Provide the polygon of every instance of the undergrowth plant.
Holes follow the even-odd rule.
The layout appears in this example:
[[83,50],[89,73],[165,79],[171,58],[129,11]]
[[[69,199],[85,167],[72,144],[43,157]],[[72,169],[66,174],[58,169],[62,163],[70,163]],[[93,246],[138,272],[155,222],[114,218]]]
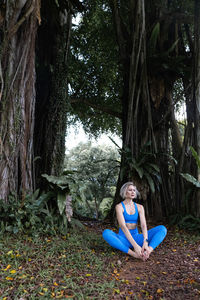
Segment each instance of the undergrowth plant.
[[[184,178],[189,182],[193,184],[195,187],[200,188],[200,182],[195,177],[190,174],[186,173],[181,173],[180,175]],[[196,162],[198,170],[199,168],[200,170],[200,158],[194,148],[191,146],[190,148],[193,156]]]
[[[170,224],[174,225],[175,224],[179,226],[181,228],[185,229],[189,231],[195,231],[200,232],[200,219],[196,217],[189,213],[189,200],[194,189],[190,188],[186,192],[184,204],[183,211],[171,216],[170,219]],[[180,173],[181,176],[187,181],[193,184],[194,187],[198,189],[200,188],[200,182],[195,177],[190,174],[186,173]],[[191,145],[190,149],[193,156],[196,162],[198,168],[200,169],[200,158],[197,153]]]
[[52,217],[50,211],[48,210],[47,203],[48,199],[52,196],[51,192],[39,194],[39,190],[36,190],[34,193],[26,195],[23,200],[19,199],[18,195],[12,194],[8,197],[7,203],[0,198],[0,213],[1,233],[6,232],[10,232],[16,234],[25,231],[29,232],[29,231],[33,232],[45,230],[52,228]]
[[6,202],[0,198],[0,222],[1,226],[0,233],[8,232],[16,234],[24,232],[35,235],[48,233],[46,234],[67,234],[69,223],[73,226],[77,226],[81,227],[81,223],[79,221],[72,218],[72,214],[73,214],[71,197],[73,197],[74,201],[81,200],[81,187],[78,186],[72,176],[71,172],[69,172],[60,177],[44,175],[49,184],[48,191],[40,192],[38,188],[34,193],[26,194],[23,199],[15,194],[11,194]]
[[[122,148],[124,149],[120,149],[120,152],[123,153],[125,161],[125,166],[128,165],[129,167],[129,176],[130,178],[134,178],[136,176],[145,181],[149,186],[150,190],[154,193],[155,193],[156,187],[159,188],[159,184],[161,184],[161,180],[160,171],[159,167],[156,161],[157,159],[157,155],[149,150],[150,142],[146,143],[142,149],[141,148],[137,157],[133,157],[131,151],[132,150],[127,147]],[[123,172],[127,172],[126,167],[125,168],[121,170],[121,175],[123,178]]]

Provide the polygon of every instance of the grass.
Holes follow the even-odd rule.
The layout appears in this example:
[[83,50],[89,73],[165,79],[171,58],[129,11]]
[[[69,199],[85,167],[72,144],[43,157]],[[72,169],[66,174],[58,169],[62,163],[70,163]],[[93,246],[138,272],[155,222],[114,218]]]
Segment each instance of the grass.
[[118,282],[114,275],[117,262],[117,257],[115,252],[110,248],[106,246],[100,235],[85,230],[73,231],[64,236],[59,236],[49,237],[39,236],[31,237],[23,235],[7,235],[1,236],[0,249],[0,300],[33,299],[111,299],[113,292],[118,289]]

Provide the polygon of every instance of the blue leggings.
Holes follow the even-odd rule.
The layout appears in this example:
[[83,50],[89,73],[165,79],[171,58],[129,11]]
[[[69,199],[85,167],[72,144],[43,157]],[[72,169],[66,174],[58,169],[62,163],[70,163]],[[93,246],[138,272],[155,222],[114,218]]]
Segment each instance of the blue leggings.
[[[120,232],[116,233],[109,229],[105,229],[102,234],[105,241],[111,246],[117,249],[126,253],[128,253],[129,249],[133,247],[126,237],[123,231],[119,227],[119,231]],[[149,242],[148,245],[152,247],[154,249],[163,241],[167,233],[167,230],[165,226],[161,225],[160,225],[148,230],[148,238]],[[139,234],[137,227],[136,229],[133,229],[129,230],[133,238],[138,245],[142,247],[144,238],[143,239],[143,234]]]

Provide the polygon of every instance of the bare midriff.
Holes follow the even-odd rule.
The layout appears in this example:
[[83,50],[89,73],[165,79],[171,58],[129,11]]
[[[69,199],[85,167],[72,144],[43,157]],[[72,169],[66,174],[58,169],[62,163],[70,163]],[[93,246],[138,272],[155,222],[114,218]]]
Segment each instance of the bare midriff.
[[126,225],[129,230],[134,229],[136,229],[137,225],[138,224],[130,223],[126,223]]

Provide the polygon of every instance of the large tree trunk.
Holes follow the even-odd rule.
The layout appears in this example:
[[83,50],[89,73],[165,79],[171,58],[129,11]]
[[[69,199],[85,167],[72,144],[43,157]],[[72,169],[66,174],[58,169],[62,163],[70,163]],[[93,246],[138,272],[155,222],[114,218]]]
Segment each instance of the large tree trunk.
[[[127,5],[129,9],[129,22],[126,26],[120,15],[120,8],[118,5],[117,1],[111,1],[111,3],[119,50],[123,72],[123,85],[122,108],[122,135],[123,137],[121,165],[120,174],[118,180],[115,198],[111,211],[108,217],[112,216],[116,204],[121,201],[119,194],[119,190],[122,184],[128,180],[132,180],[136,183],[137,187],[143,194],[143,198],[146,199],[148,189],[145,182],[140,180],[138,175],[130,170],[131,160],[129,165],[127,162],[127,157],[131,155],[130,159],[133,158],[137,159],[140,150],[147,141],[152,141],[152,130],[151,109],[146,68],[146,52],[145,19],[145,12],[144,1],[135,1],[131,0]],[[130,154],[128,154],[126,149],[130,149]],[[152,142],[152,149],[154,146]]]
[[12,192],[17,194],[32,191],[34,186],[33,161],[33,134],[34,122],[35,100],[35,38],[40,17],[39,13],[40,9],[40,0],[13,0],[4,2],[4,6],[0,7],[0,34],[1,38],[0,59],[0,198],[7,199],[8,195]]
[[40,157],[36,161],[36,171],[37,185],[41,186],[40,178],[43,173],[58,175],[62,172],[65,149],[65,138],[66,128],[67,106],[67,61],[72,17],[71,12],[71,6],[69,1],[63,2],[62,7],[58,7],[55,0],[42,1],[41,14],[43,21],[38,31],[37,50],[37,81],[36,85],[37,89],[36,102],[36,116],[34,138],[35,143],[34,146],[36,157]]
[[[195,3],[195,45],[194,50],[195,48],[194,54],[195,52],[194,67],[194,92],[195,112],[195,148],[199,157],[200,157],[200,0],[196,0]],[[200,190],[199,188],[196,194],[195,213],[197,217],[200,217]],[[197,169],[197,177],[200,183],[200,170],[198,167]]]
[[[151,143],[151,149],[149,149],[153,154],[162,153],[166,154],[157,158],[157,163],[160,167],[160,174],[162,178],[162,182],[155,194],[148,194],[149,201],[144,201],[147,212],[152,214],[154,218],[169,215],[170,211],[170,205],[173,201],[175,207],[177,206],[181,207],[183,201],[182,196],[183,190],[179,184],[174,181],[172,186],[172,179],[169,170],[169,165],[170,161],[167,158],[167,154],[171,153],[172,144],[169,142],[170,130],[172,134],[173,150],[177,159],[180,159],[183,149],[179,130],[174,115],[174,106],[171,99],[172,88],[175,81],[182,76],[182,73],[171,65],[170,57],[176,62],[180,60],[177,42],[178,38],[178,23],[173,19],[168,19],[167,14],[170,4],[165,1],[161,6],[152,1],[134,1],[130,0],[125,4],[120,1],[110,1],[114,17],[120,56],[124,79],[122,103],[123,115],[122,125],[123,133],[123,150],[120,175],[118,181],[115,199],[110,213],[108,217],[112,217],[115,205],[120,201],[119,192],[120,186],[127,180],[133,179],[141,192],[143,200],[147,200],[148,188],[143,177],[141,181],[136,174],[130,177],[130,166],[127,162],[128,155],[137,160],[139,152],[147,141]],[[123,9],[131,14],[122,19],[123,14]],[[176,195],[177,190],[180,193],[177,202]],[[146,60],[148,60],[148,67],[146,72]],[[146,15],[144,9],[144,2],[146,6]],[[125,149],[130,148],[129,154]],[[180,175],[178,174],[179,182],[181,181]],[[176,172],[181,171],[177,168]]]

